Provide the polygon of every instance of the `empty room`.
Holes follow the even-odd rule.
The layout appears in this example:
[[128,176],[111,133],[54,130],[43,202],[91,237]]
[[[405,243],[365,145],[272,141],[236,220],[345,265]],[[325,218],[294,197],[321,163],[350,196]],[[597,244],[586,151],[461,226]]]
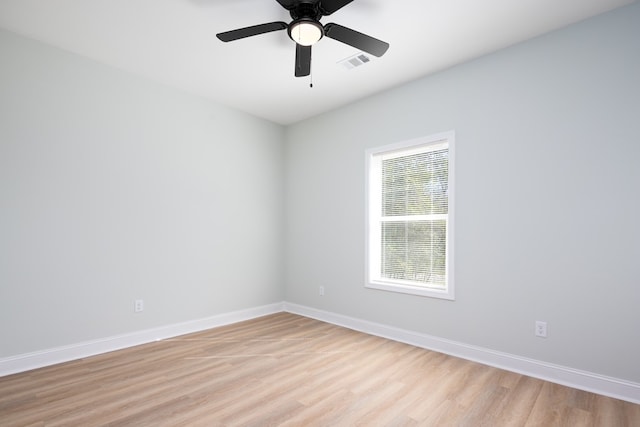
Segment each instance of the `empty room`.
[[626,0],[423,1],[419,0],[0,0],[0,426],[640,426],[640,3]]

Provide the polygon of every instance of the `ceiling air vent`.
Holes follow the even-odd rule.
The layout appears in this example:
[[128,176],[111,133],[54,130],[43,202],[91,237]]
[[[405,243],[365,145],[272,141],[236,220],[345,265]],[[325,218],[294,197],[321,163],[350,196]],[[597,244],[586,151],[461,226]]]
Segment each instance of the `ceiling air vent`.
[[349,70],[356,68],[370,62],[370,57],[363,53],[359,53],[349,57],[337,62],[344,67]]

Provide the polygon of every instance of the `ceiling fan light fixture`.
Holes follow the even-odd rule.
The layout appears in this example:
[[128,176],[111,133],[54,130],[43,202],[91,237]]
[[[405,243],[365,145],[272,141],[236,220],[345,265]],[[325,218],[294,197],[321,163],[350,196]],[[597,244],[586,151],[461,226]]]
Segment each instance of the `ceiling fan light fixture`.
[[323,27],[318,21],[308,18],[302,18],[291,23],[288,30],[289,36],[296,43],[303,46],[310,46],[318,42],[323,37],[324,33]]

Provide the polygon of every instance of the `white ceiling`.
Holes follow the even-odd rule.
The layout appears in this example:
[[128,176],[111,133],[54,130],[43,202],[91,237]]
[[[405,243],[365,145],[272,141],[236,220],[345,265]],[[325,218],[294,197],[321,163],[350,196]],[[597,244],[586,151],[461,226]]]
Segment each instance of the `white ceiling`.
[[337,62],[358,53],[356,49],[326,38],[313,47],[312,75],[314,87],[309,88],[309,78],[294,78],[295,45],[284,30],[227,43],[220,42],[215,36],[218,32],[274,21],[291,21],[288,13],[274,0],[0,0],[0,27],[187,91],[281,124],[290,124],[403,83],[635,1],[627,0],[356,0],[330,16],[322,18],[322,23],[335,22],[388,42],[391,48],[384,56],[358,68],[347,70]]

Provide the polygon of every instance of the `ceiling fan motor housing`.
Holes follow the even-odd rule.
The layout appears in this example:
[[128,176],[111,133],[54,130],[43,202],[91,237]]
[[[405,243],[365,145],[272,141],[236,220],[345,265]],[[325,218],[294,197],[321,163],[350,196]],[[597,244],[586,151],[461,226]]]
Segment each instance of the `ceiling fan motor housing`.
[[309,18],[313,20],[318,21],[323,15],[321,11],[320,12],[319,2],[309,1],[303,1],[305,0],[299,2],[296,6],[290,9],[290,15],[294,21],[303,18]]

